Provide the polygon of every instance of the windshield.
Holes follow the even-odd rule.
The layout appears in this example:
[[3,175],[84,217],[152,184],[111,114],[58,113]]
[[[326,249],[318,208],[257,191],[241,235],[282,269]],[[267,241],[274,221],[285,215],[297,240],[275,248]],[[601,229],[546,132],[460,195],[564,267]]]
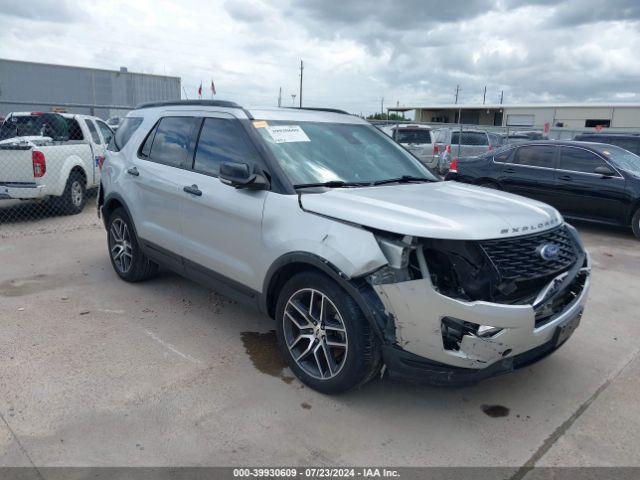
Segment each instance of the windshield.
[[417,129],[413,130],[409,129],[397,129],[396,132],[396,141],[403,144],[427,144],[431,143],[431,134],[429,130],[423,129]]
[[417,159],[400,147],[386,135],[369,125],[316,122],[281,121],[255,121],[253,123],[268,148],[274,155],[293,185],[299,185],[329,182],[362,183],[367,184],[402,177],[416,177],[437,180]]
[[613,145],[608,145],[599,149],[599,152],[609,159],[617,166],[622,169],[634,174],[635,175],[640,176],[640,157],[628,151]]

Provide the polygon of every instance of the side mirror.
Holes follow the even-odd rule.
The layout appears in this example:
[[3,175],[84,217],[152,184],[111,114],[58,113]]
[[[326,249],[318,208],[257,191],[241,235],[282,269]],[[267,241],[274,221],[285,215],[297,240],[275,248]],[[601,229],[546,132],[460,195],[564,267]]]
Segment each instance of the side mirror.
[[615,172],[610,168],[606,166],[599,166],[594,169],[594,173],[601,175],[604,177],[610,177],[615,175]]
[[268,188],[269,184],[266,178],[260,173],[252,172],[252,171],[248,164],[233,162],[224,162],[220,165],[219,174],[219,178],[222,183],[232,186],[235,188],[243,188],[255,190],[263,190]]

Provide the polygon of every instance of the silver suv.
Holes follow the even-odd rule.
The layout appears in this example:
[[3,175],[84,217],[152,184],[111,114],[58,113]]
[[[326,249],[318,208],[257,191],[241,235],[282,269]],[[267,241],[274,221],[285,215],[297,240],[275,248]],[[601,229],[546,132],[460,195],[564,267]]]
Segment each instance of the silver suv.
[[293,109],[246,109],[227,101],[185,101],[142,105],[127,115],[117,132],[104,165],[98,205],[107,230],[108,250],[114,270],[125,281],[135,282],[150,278],[161,265],[256,307],[274,320],[281,352],[293,372],[307,385],[324,393],[338,393],[362,384],[380,372],[382,367],[397,377],[441,384],[466,383],[520,368],[548,355],[566,341],[580,321],[589,285],[590,263],[576,232],[551,206],[521,197],[470,185],[438,181],[416,158],[364,120],[336,111]]
[[436,163],[438,172],[443,175],[449,171],[449,166],[454,158],[479,156],[500,146],[504,143],[500,135],[482,130],[460,130],[449,128],[443,128],[434,131],[434,163]]

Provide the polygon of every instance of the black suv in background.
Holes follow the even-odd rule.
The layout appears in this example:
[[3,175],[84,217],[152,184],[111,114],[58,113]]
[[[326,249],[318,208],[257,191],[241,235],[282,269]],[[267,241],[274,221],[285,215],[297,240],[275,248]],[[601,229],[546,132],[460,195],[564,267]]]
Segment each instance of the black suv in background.
[[574,141],[580,141],[600,143],[614,145],[622,148],[638,155],[640,155],[640,135],[636,134],[596,133],[585,133],[574,136]]
[[558,209],[567,217],[627,226],[631,226],[635,235],[640,239],[640,157],[615,145],[569,141],[541,141],[509,146],[477,157],[462,158],[453,161],[445,179],[469,183],[498,189],[529,197],[550,204]]

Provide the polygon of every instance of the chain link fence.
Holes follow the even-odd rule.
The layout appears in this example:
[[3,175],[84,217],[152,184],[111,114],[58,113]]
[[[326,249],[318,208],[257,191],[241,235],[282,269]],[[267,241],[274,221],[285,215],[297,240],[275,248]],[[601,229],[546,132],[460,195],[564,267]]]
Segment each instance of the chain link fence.
[[100,228],[100,220],[96,217],[95,200],[102,164],[108,143],[114,134],[103,121],[94,117],[82,115],[35,112],[11,113],[0,126],[0,239],[28,235],[59,232],[81,228]]

